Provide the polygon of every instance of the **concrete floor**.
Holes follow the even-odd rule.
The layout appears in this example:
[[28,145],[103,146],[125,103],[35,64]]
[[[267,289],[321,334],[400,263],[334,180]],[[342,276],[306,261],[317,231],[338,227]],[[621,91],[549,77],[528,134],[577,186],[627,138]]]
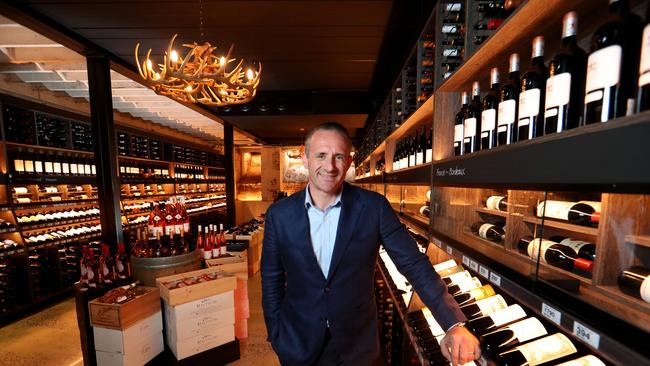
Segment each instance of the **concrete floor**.
[[[77,324],[74,298],[70,298],[37,313],[6,326],[0,329],[0,366],[76,366],[83,365],[80,343],[79,332]],[[278,366],[279,362],[266,338],[266,329],[264,324],[261,303],[261,282],[259,273],[250,279],[248,284],[250,307],[250,316],[248,324],[249,337],[240,342],[241,356],[240,360],[230,364],[234,366],[262,365],[269,366]]]

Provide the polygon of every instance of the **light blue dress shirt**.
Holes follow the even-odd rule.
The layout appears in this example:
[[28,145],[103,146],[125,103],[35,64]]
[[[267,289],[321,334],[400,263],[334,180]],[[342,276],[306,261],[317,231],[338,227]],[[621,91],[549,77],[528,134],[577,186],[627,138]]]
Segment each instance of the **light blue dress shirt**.
[[336,198],[333,204],[322,210],[315,206],[311,198],[308,185],[306,190],[305,199],[305,206],[307,210],[310,226],[310,235],[313,250],[325,278],[327,278],[331,261],[337,233],[338,225],[341,209],[341,203],[342,189]]

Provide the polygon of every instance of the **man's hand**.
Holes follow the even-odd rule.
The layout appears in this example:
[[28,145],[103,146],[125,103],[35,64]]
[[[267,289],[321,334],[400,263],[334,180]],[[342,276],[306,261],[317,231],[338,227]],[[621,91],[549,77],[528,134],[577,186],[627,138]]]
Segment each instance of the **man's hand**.
[[481,352],[478,340],[474,336],[472,333],[463,326],[457,326],[449,330],[441,342],[441,348],[443,356],[449,360],[453,366],[461,365],[477,359],[481,356]]

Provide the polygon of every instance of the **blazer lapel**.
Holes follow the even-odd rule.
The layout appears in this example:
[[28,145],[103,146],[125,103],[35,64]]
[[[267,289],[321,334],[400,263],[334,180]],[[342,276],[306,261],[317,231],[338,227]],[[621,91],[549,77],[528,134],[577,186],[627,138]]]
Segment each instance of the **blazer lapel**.
[[342,198],[342,205],[334,248],[331,262],[327,278],[328,283],[330,281],[338,266],[348,246],[355,227],[365,204],[357,198],[357,193],[356,188],[344,182]]
[[297,197],[300,205],[295,217],[290,221],[293,228],[292,230],[299,236],[297,242],[299,246],[297,249],[301,252],[305,259],[306,263],[319,273],[325,278],[322,274],[322,271],[314,252],[311,237],[309,219],[305,205],[305,199],[306,189],[303,189]]

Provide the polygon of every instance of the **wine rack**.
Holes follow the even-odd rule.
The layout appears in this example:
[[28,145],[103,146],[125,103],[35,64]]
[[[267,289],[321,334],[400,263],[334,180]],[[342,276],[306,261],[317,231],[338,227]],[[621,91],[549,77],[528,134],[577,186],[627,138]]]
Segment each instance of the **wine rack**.
[[[455,72],[444,79],[439,67],[444,50],[440,30],[445,23],[443,7],[452,1],[439,2],[426,29],[434,29],[436,40],[435,68],[436,85],[432,96],[384,140],[374,144],[369,153],[355,155],[357,166],[373,168],[375,162],[385,158],[386,170],[375,176],[358,175],[357,184],[385,195],[402,221],[431,240],[430,257],[433,264],[444,258],[454,257],[479,275],[546,319],[558,315],[558,329],[591,352],[613,364],[649,364],[650,354],[635,340],[646,337],[650,327],[650,304],[619,289],[618,278],[624,270],[633,266],[649,267],[650,222],[646,213],[650,208],[648,169],[639,169],[650,155],[650,149],[644,139],[650,132],[650,113],[646,112],[617,118],[607,123],[595,124],[461,156],[453,156],[453,120],[459,109],[460,92],[469,90],[473,81],[478,81],[484,91],[489,89],[490,68],[498,67],[503,76],[511,53],[520,53],[522,73],[528,69],[531,39],[541,34],[546,40],[546,60],[550,59],[559,47],[562,14],[575,9],[580,20],[578,43],[587,49],[590,36],[608,12],[606,2],[579,1],[569,4],[556,0],[523,2],[496,30],[473,29],[475,24],[492,18],[475,10],[483,4],[502,5],[500,1],[468,0],[460,3],[465,7],[464,55]],[[433,163],[391,172],[393,153],[401,140],[421,124],[433,127]],[[600,208],[598,225],[588,226],[538,214],[537,207],[546,200],[568,202],[595,201]],[[573,266],[547,258],[521,240],[528,237],[554,241],[585,242],[595,251],[592,264],[576,261],[582,254],[555,249],[574,256]],[[413,210],[412,192],[430,190],[429,219]],[[501,210],[485,205],[490,196],[507,196],[507,207]],[[630,1],[636,14],[644,11],[647,3]],[[486,36],[480,46],[472,42],[474,35]],[[420,300],[414,295],[408,311]],[[415,346],[420,357],[422,350]]]

